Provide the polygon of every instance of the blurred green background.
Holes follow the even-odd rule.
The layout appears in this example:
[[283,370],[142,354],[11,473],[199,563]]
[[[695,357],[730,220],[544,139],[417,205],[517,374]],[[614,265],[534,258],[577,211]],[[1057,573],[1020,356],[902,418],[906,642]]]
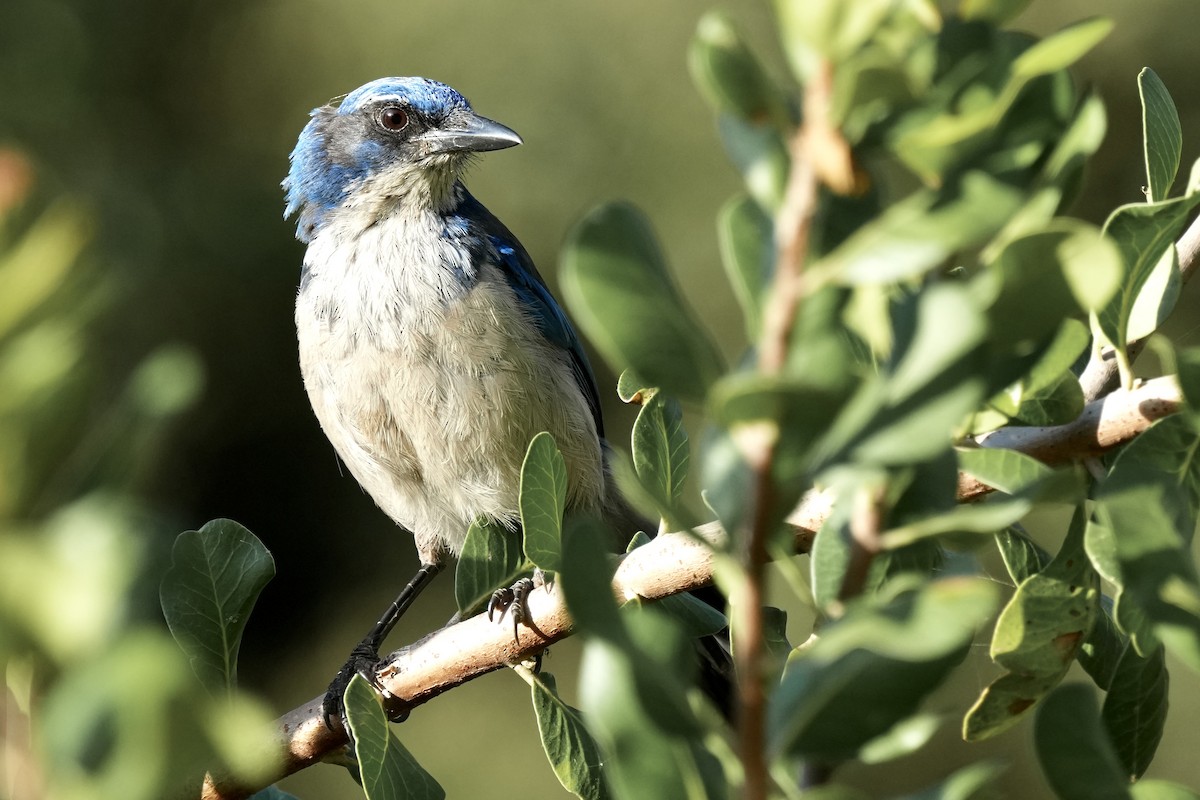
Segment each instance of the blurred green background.
[[[685,293],[731,357],[744,347],[742,327],[719,266],[713,215],[740,182],[721,152],[714,121],[689,80],[685,53],[697,20],[710,3],[613,1],[602,3],[543,2],[231,0],[0,1],[0,150],[29,160],[35,183],[12,221],[19,227],[67,200],[84,250],[55,312],[77,321],[83,357],[71,365],[70,395],[42,413],[36,443],[20,451],[34,488],[13,514],[33,520],[117,474],[121,490],[147,512],[138,529],[149,563],[136,614],[152,620],[156,581],[177,532],[224,515],[252,529],[273,552],[279,569],[249,625],[243,650],[242,685],[264,694],[280,713],[316,695],[416,564],[412,547],[340,468],[309,411],[298,374],[291,314],[303,249],[282,217],[281,177],[308,110],[377,76],[421,74],[447,82],[468,96],[477,110],[521,132],[525,146],[485,157],[468,177],[472,191],[519,235],[553,286],[558,247],[571,223],[601,199],[629,198],[651,214]],[[1075,207],[1075,215],[1099,223],[1116,204],[1141,200],[1142,174],[1136,73],[1152,65],[1174,95],[1184,127],[1184,170],[1200,155],[1200,83],[1193,78],[1200,7],[1194,0],[1042,0],[1024,13],[1017,26],[1043,34],[1087,15],[1106,14],[1118,22],[1114,34],[1081,64],[1079,80],[1098,86],[1108,105],[1109,134]],[[418,710],[397,732],[453,797],[562,796],[540,751],[523,681],[504,673],[485,677]],[[1046,796],[1025,725],[994,744],[967,748],[951,718],[932,748],[883,772],[864,768],[846,777],[883,793],[913,790],[986,751],[1010,760],[1010,797]],[[190,411],[131,442],[104,438],[127,399],[130,372],[167,344],[180,359],[166,383],[205,379]],[[1200,710],[1200,681],[1176,664],[1167,738],[1150,775],[1200,785],[1192,721]],[[443,576],[400,627],[392,642],[410,641],[446,620],[453,610],[451,578]],[[782,77],[767,3],[725,3]],[[283,785],[306,798],[360,796],[341,770],[317,767]],[[1169,330],[1183,343],[1197,344],[1200,300],[1192,286]],[[983,653],[959,672],[958,693],[976,693],[993,675]],[[576,652],[570,642],[556,647],[544,665],[572,689]],[[632,416],[606,387],[611,438],[621,444]],[[948,692],[935,699],[951,714],[963,696]],[[600,369],[601,388],[616,384],[612,373]],[[793,641],[808,635],[797,621]]]

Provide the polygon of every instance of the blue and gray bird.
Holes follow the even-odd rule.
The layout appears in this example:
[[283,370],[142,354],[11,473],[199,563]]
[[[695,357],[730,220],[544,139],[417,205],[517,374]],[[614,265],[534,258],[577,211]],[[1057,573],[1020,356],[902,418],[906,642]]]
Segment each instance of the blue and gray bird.
[[307,245],[295,312],[304,385],[319,423],[350,472],[385,513],[415,538],[421,569],[341,670],[325,699],[326,723],[340,713],[341,691],[355,672],[370,673],[383,637],[448,558],[460,553],[469,524],[481,518],[511,527],[519,525],[518,491],[521,467],[530,440],[540,431],[550,431],[564,456],[568,473],[567,508],[620,517],[629,513],[607,481],[599,401],[594,377],[577,335],[518,240],[462,183],[462,174],[476,153],[515,146],[523,141],[512,129],[474,113],[464,96],[440,82],[414,77],[376,79],[339,101],[314,110],[291,156],[285,216],[298,218],[297,237]]

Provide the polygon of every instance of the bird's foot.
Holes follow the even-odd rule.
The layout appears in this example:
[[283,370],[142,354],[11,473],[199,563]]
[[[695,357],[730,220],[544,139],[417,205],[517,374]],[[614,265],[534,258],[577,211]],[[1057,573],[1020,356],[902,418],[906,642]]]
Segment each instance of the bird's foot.
[[[334,718],[340,720],[343,728],[349,736],[350,728],[345,714],[344,695],[347,687],[356,674],[363,676],[385,699],[393,697],[381,684],[378,677],[378,668],[383,662],[376,647],[367,639],[356,646],[329,685],[322,703],[322,717],[327,728],[334,730]],[[393,722],[401,722],[408,717],[408,709],[397,711],[389,711],[389,719]]]
[[513,622],[514,639],[519,636],[519,625],[524,624],[528,627],[533,627],[527,604],[528,597],[536,588],[547,586],[545,573],[539,569],[535,569],[532,578],[521,578],[510,587],[501,588],[494,592],[488,603],[487,610],[488,619],[492,621],[494,612],[500,620],[507,611]]

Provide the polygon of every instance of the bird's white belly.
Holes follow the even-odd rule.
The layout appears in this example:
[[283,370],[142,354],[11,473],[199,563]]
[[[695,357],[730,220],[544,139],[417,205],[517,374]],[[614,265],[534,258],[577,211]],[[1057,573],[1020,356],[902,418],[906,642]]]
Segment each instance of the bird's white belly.
[[600,447],[590,408],[576,384],[567,354],[546,340],[512,300],[511,291],[495,267],[484,266],[475,285],[465,295],[448,302],[419,305],[421,312],[388,316],[386,298],[371,298],[377,313],[329,315],[330,298],[317,278],[299,295],[296,314],[302,372],[311,403],[323,429],[352,474],[387,514],[414,534],[423,561],[436,560],[439,549],[459,553],[469,522],[481,516],[511,524],[517,522],[520,468],[530,439],[543,429],[552,432],[568,464],[569,506],[598,509],[603,501],[604,479]]

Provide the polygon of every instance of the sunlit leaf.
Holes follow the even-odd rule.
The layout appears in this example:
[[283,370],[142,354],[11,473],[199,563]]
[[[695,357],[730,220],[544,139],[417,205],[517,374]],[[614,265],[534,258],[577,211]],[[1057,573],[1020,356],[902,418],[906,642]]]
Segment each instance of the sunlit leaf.
[[997,232],[1020,206],[1024,198],[1012,187],[981,172],[969,172],[958,182],[939,191],[921,190],[892,205],[882,214],[855,233],[811,268],[817,278],[848,284],[892,282],[918,276],[941,265],[950,255],[963,248],[976,244]]
[[562,289],[577,322],[610,363],[619,370],[631,368],[645,380],[684,400],[701,400],[709,386],[723,370],[718,351],[684,303],[670,275],[655,236],[645,215],[628,204],[612,203],[594,210],[573,229],[564,250],[561,273]]
[[770,275],[773,257],[773,226],[770,220],[754,202],[740,194],[725,204],[718,215],[718,234],[724,268],[735,297],[742,309],[748,340],[757,341],[760,324],[762,298]]
[[1084,554],[1083,543],[1087,515],[1078,508],[1068,533],[1058,554],[1051,563],[1023,580],[997,621],[991,645],[991,657],[1007,672],[985,689],[964,720],[964,739],[973,740],[988,738],[1008,729],[1064,678],[1096,616],[1099,599],[1099,579]]
[[374,691],[361,675],[355,675],[348,686],[344,696],[346,714],[354,744],[363,788],[368,800],[442,800],[445,796],[444,790],[428,772],[423,769],[411,754],[391,732],[386,716]]
[[682,407],[673,399],[657,391],[644,402],[635,421],[631,438],[633,463],[639,480],[655,499],[663,517],[672,520],[678,519],[677,507],[682,494],[690,463],[689,439],[683,424]]
[[551,434],[543,431],[531,440],[522,468],[519,501],[524,539],[524,552],[528,560],[543,570],[556,571],[560,568],[561,558],[562,522],[567,492],[567,471],[565,461]]
[[1152,201],[1159,201],[1167,198],[1179,167],[1182,148],[1182,131],[1176,107],[1166,87],[1155,72],[1147,67],[1138,74],[1138,86],[1141,99],[1144,154],[1147,178],[1147,198]]

